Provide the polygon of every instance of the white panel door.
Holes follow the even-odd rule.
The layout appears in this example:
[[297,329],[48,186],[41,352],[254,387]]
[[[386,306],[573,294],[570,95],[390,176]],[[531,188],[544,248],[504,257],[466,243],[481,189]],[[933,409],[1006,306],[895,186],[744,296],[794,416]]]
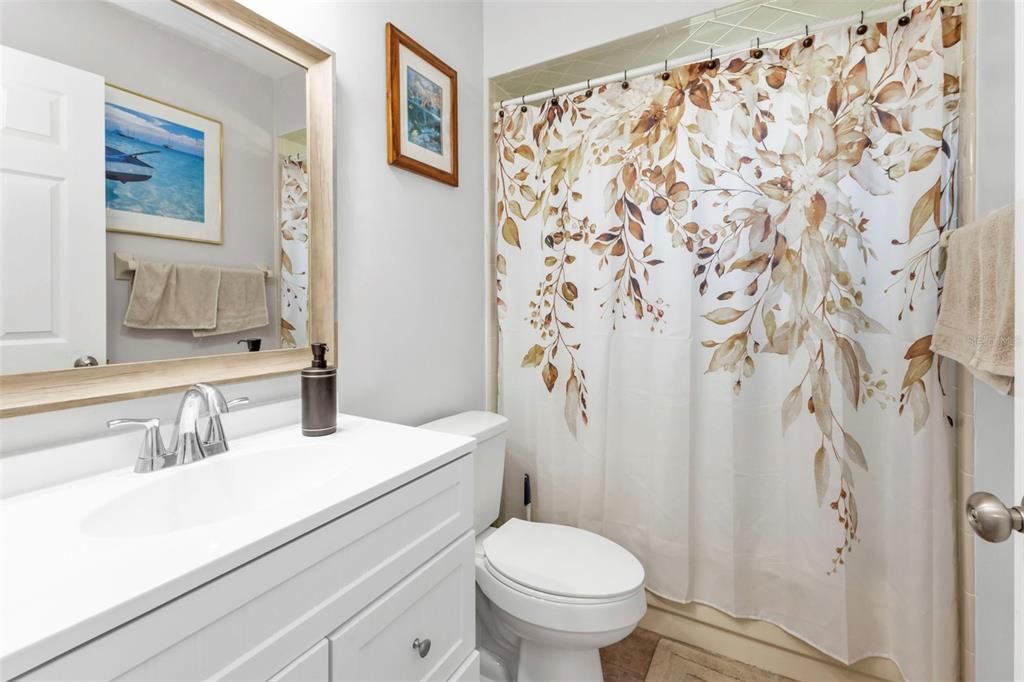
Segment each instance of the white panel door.
[[[1005,508],[1011,506],[1024,507],[1024,401],[1021,380],[1024,375],[1024,348],[1018,340],[1024,338],[1024,190],[1024,138],[1021,134],[1024,110],[1024,5],[1018,0],[984,1],[975,3],[976,71],[968,76],[976,78],[977,133],[975,182],[976,190],[975,215],[980,217],[1015,202],[1016,268],[1016,398],[1001,395],[979,381],[974,384],[974,490],[989,492],[998,499],[988,501],[996,519],[1007,519]],[[975,595],[964,600],[966,608],[974,604],[974,649],[966,651],[968,674],[973,664],[974,679],[980,682],[1024,681],[1024,533],[1012,532],[1004,541],[994,545],[979,539],[975,542],[973,576],[967,577],[966,588]]]
[[[1015,191],[1015,328],[1017,343],[1015,350],[1015,375],[1017,384],[1015,392],[1014,466],[1014,494],[1024,507],[1024,386],[1024,347],[1020,344],[1024,336],[1024,135],[1021,131],[1024,123],[1024,9],[1017,4],[1014,11],[1015,79],[1014,89],[1015,133],[1014,137],[1015,153],[1014,187]],[[1013,666],[1014,676],[1017,680],[1024,679],[1024,537],[1018,537],[1015,544],[1013,564],[1014,600]]]
[[89,354],[104,364],[106,357],[104,121],[104,81],[103,77],[0,45],[0,374],[71,368],[76,358]]

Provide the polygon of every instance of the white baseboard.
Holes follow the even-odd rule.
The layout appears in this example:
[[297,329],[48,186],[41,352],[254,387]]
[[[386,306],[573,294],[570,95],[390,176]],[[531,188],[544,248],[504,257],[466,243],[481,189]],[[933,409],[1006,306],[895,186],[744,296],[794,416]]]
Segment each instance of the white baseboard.
[[680,604],[648,593],[648,612],[639,626],[662,635],[771,672],[805,682],[833,681],[840,682],[902,682],[902,677],[894,663],[888,659],[876,658],[866,659],[849,666],[830,657],[773,624],[763,621],[734,618],[709,606],[694,603]]

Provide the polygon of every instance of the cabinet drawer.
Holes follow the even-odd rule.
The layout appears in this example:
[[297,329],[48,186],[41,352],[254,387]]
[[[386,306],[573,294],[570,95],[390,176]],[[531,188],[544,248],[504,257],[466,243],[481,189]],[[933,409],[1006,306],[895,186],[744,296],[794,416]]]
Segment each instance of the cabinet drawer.
[[[360,681],[383,681],[446,680],[475,649],[474,606],[475,588],[473,534],[468,532],[330,636],[331,682]],[[417,649],[413,643],[417,639],[423,642],[429,639],[429,650]]]
[[324,639],[317,644],[268,680],[268,682],[328,682],[329,676],[329,648],[328,640]]

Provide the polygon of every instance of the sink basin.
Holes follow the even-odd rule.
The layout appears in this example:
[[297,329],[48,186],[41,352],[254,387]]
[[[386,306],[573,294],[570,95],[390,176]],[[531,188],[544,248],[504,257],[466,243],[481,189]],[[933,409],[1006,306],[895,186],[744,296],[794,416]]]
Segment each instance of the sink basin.
[[[133,474],[132,481],[140,484],[109,500],[86,515],[82,522],[82,532],[92,537],[136,537],[171,533],[216,523],[248,514],[327,485],[348,467],[344,454],[328,446],[304,445],[261,451],[234,452],[209,458],[200,462],[146,474]],[[319,476],[310,476],[311,470],[321,472]]]

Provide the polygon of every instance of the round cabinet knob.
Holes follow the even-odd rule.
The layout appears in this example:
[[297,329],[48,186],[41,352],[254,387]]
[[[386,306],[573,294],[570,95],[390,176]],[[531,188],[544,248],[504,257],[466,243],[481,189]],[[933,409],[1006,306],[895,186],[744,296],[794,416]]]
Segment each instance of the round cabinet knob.
[[422,639],[416,638],[412,644],[412,647],[417,650],[420,658],[425,658],[429,653],[431,646],[431,640],[428,638]]
[[85,355],[78,358],[74,361],[74,368],[89,367],[98,366],[98,362],[95,357],[89,355]]
[[1024,531],[1024,515],[1020,507],[1008,507],[996,496],[986,492],[975,492],[967,500],[966,511],[969,524],[977,535],[988,542],[1002,542],[1008,539],[1015,529],[1019,532]]

